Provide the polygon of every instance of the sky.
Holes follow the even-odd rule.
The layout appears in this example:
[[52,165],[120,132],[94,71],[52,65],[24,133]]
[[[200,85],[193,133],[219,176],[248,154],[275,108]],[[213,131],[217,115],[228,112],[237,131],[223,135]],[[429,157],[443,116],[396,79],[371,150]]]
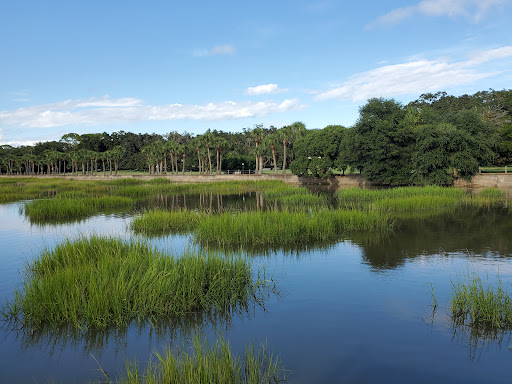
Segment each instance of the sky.
[[239,1],[134,1],[128,0],[46,1],[3,0],[0,7],[0,145],[29,145],[42,141],[58,140],[67,133],[125,132],[166,134],[172,131],[200,134],[209,129],[237,132],[258,124],[279,127],[301,120],[310,129],[340,124],[350,128],[357,120],[360,107],[373,97],[393,98],[405,105],[427,92],[445,91],[453,95],[472,94],[480,90],[512,88],[512,0],[315,1],[281,0],[249,2]]

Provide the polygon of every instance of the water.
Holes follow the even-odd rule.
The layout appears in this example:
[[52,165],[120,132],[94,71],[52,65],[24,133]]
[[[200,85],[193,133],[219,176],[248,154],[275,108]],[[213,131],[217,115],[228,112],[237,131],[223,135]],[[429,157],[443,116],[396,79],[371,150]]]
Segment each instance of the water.
[[[198,322],[212,340],[219,331],[223,333],[235,352],[242,352],[248,342],[265,343],[282,358],[292,383],[362,383],[375,382],[430,383],[434,382],[509,383],[512,357],[510,334],[501,335],[502,339],[472,339],[469,330],[453,328],[448,314],[451,280],[469,269],[494,282],[498,273],[505,286],[512,292],[512,249],[510,215],[509,210],[498,207],[490,210],[467,209],[429,217],[403,219],[399,228],[390,237],[355,236],[325,248],[293,252],[279,251],[248,256],[275,273],[284,294],[280,297],[271,297],[264,308],[258,307],[248,313],[210,322],[207,318]],[[0,367],[2,383],[45,383],[51,378],[63,383],[84,383],[101,379],[98,363],[112,376],[123,369],[125,361],[137,359],[142,366],[154,351],[163,351],[172,342],[188,336],[198,323],[193,323],[172,324],[156,333],[147,326],[77,337],[68,332],[57,334],[29,334],[4,327],[0,330]],[[24,265],[38,255],[43,248],[51,248],[66,238],[92,234],[130,238],[129,224],[134,214],[100,215],[75,223],[49,225],[33,225],[18,212],[21,203],[0,205],[0,299],[2,303],[12,298],[14,290],[20,283]],[[157,247],[177,252],[192,246],[191,236],[170,236],[151,240]],[[242,210],[245,203],[232,197],[223,199],[224,209]],[[218,200],[215,195],[212,201],[188,201],[189,207],[205,204],[214,210]],[[434,313],[432,307],[431,284],[433,284],[439,305]],[[257,199],[248,196],[248,203],[255,205]]]

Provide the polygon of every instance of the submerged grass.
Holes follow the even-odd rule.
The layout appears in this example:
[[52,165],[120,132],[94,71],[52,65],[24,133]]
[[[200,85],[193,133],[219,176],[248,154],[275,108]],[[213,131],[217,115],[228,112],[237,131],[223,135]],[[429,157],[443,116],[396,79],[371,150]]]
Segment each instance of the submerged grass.
[[253,300],[260,301],[270,287],[264,269],[258,271],[258,277],[253,279],[250,264],[242,258],[222,258],[214,254],[186,253],[179,257],[158,252],[143,242],[126,242],[116,239],[93,237],[74,241],[67,241],[51,251],[44,252],[39,259],[28,265],[22,289],[16,290],[14,300],[3,308],[4,320],[20,324],[23,328],[36,329],[43,327],[69,327],[80,330],[103,329],[112,326],[118,327],[127,326],[133,319],[140,322],[185,315],[199,311],[220,310],[235,310]]
[[475,274],[469,272],[457,277],[455,282],[452,281],[452,295],[450,307],[453,321],[457,325],[468,325],[472,327],[487,329],[508,330],[512,329],[512,298],[508,292],[503,288],[503,284],[499,278],[496,286],[492,286],[489,282],[483,283],[481,279]]
[[140,372],[137,362],[127,364],[124,374],[116,383],[121,384],[153,384],[162,383],[207,384],[211,383],[226,384],[252,384],[277,383],[286,381],[285,372],[279,359],[269,352],[265,344],[258,348],[251,344],[246,347],[243,358],[233,354],[229,345],[221,335],[212,347],[206,339],[202,341],[196,332],[192,346],[188,347],[184,345],[173,350],[169,347],[163,356],[155,352],[156,362],[150,361],[144,373]]

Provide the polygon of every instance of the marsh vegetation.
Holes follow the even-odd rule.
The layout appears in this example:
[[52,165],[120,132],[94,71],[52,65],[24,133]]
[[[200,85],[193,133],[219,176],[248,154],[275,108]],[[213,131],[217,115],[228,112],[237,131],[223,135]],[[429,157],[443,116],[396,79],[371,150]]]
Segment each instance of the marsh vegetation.
[[128,363],[117,384],[153,384],[164,383],[205,384],[213,383],[224,384],[272,384],[286,381],[286,372],[279,358],[273,355],[264,344],[258,348],[253,344],[247,345],[243,357],[232,353],[229,345],[222,336],[217,339],[214,345],[210,345],[207,340],[202,340],[196,333],[191,346],[181,345],[174,349],[168,348],[164,354],[155,353],[155,362],[150,361],[145,371],[141,372],[137,363]]
[[[49,224],[31,227],[30,231],[46,233],[63,228],[61,223],[85,220],[68,226],[64,232],[85,226],[90,216],[98,224],[109,213],[108,223],[81,236],[56,241],[25,261],[18,286],[10,286],[3,309],[4,329],[9,329],[26,351],[45,344],[45,351],[80,350],[86,355],[134,344],[134,334],[159,346],[122,358],[128,365],[122,370],[119,364],[105,365],[112,383],[209,382],[227,378],[227,382],[276,382],[282,380],[291,360],[291,376],[310,383],[318,378],[296,354],[302,349],[288,339],[302,332],[309,322],[316,325],[301,336],[307,348],[333,366],[344,357],[337,348],[347,338],[358,345],[393,347],[396,340],[386,339],[386,323],[371,322],[373,317],[387,318],[384,311],[397,303],[388,298],[414,297],[411,302],[429,301],[429,296],[413,296],[427,275],[438,316],[446,308],[457,337],[496,342],[510,335],[510,295],[507,291],[509,275],[495,284],[486,284],[470,275],[457,276],[452,286],[465,294],[455,295],[449,306],[444,306],[446,291],[441,284],[450,280],[446,266],[455,260],[507,264],[512,248],[509,238],[510,209],[504,192],[493,187],[474,193],[447,187],[404,187],[374,190],[351,188],[329,194],[276,182],[172,184],[167,178],[76,181],[46,178],[0,180],[1,197],[4,209],[23,215],[28,223]],[[290,298],[280,295],[273,275],[266,264],[286,265],[279,287],[291,292]],[[250,343],[268,336],[268,342],[283,358],[283,363],[259,344]],[[388,319],[390,325],[411,332],[406,321]],[[111,221],[119,223],[119,237],[107,235]],[[340,329],[343,337],[332,336]],[[328,345],[332,337],[337,347]],[[432,267],[437,273],[423,272]],[[332,376],[318,381],[331,382]],[[193,336],[205,331],[206,337]]]
[[214,254],[200,254],[191,252],[178,256],[160,253],[143,242],[127,242],[116,239],[93,237],[74,241],[67,241],[54,249],[43,252],[40,258],[27,266],[22,289],[16,291],[14,300],[3,309],[6,320],[29,329],[69,326],[76,330],[104,329],[111,326],[124,327],[134,320],[143,321],[155,321],[200,311],[231,310],[247,306],[249,302],[263,303],[264,298],[274,287],[263,269],[258,270],[255,277],[248,261],[237,257],[224,257]]

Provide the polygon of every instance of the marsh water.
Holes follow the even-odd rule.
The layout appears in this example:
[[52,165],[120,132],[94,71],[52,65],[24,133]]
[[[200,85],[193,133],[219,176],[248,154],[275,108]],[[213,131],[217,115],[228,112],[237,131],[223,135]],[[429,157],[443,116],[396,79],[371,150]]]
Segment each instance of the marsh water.
[[[247,250],[243,252],[257,266],[265,265],[276,276],[281,295],[270,295],[264,307],[256,306],[245,312],[182,319],[159,325],[140,324],[98,333],[76,335],[68,330],[36,332],[4,326],[0,330],[0,383],[7,383],[87,383],[104,379],[99,366],[113,378],[123,369],[125,362],[137,360],[143,368],[155,351],[162,351],[174,343],[181,343],[198,329],[213,341],[222,332],[235,353],[242,352],[247,343],[265,344],[282,360],[291,383],[368,383],[372,382],[431,383],[511,383],[512,341],[510,333],[473,332],[453,325],[448,311],[452,280],[470,270],[493,283],[499,277],[507,289],[512,293],[512,225],[510,209],[502,204],[491,208],[466,208],[435,214],[405,216],[398,219],[398,227],[388,235],[354,235],[334,244],[316,244],[303,249]],[[0,205],[0,300],[4,303],[12,298],[15,290],[22,282],[24,266],[44,249],[51,248],[65,239],[96,234],[130,239],[136,236],[128,229],[131,221],[143,207],[155,207],[220,210],[265,209],[265,203],[254,193],[243,195],[195,195],[159,196],[140,202],[137,211],[95,216],[77,222],[33,223],[20,212],[23,202]],[[192,236],[170,235],[148,239],[158,248],[176,253],[195,246]],[[432,286],[440,306],[433,309]]]

